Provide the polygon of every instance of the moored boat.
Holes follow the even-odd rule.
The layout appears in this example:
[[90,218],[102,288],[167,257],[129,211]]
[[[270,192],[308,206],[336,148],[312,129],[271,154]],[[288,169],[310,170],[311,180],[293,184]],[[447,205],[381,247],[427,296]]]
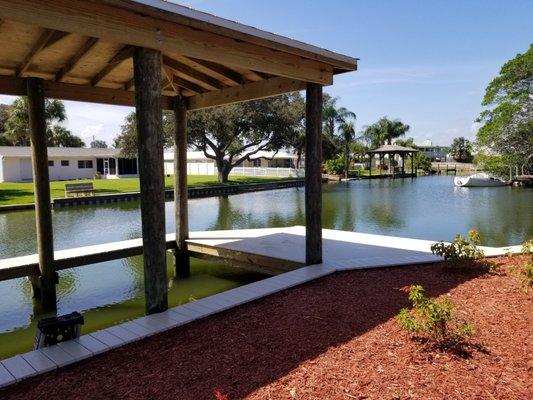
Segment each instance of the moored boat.
[[465,177],[455,177],[454,182],[455,186],[460,187],[491,187],[504,186],[508,185],[508,182],[498,178],[489,175],[485,173],[478,173]]

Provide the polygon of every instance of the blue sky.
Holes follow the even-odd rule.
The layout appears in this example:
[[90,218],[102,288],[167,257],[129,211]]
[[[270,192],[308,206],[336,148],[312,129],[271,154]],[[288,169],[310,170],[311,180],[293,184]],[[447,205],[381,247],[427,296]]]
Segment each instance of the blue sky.
[[[358,130],[385,115],[400,119],[411,126],[409,134],[419,141],[429,139],[438,144],[448,144],[453,137],[464,136],[474,138],[476,129],[475,120],[481,109],[480,103],[486,86],[497,73],[504,62],[527,49],[533,38],[533,1],[507,0],[496,1],[472,0],[423,1],[405,0],[267,0],[186,0],[179,3],[223,17],[360,58],[359,71],[336,77],[334,85],[325,91],[341,98],[338,103],[356,112]],[[88,142],[93,135],[110,143],[119,131],[123,119],[131,108],[67,102],[68,127]],[[0,101],[9,102],[9,97],[1,96]]]

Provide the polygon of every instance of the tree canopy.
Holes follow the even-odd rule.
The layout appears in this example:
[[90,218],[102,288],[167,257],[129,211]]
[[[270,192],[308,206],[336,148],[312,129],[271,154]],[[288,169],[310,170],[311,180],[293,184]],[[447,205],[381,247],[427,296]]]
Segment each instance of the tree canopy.
[[211,109],[192,112],[188,118],[188,133],[190,143],[204,154],[208,158],[214,160],[217,167],[220,182],[226,182],[232,169],[246,160],[266,158],[257,154],[263,151],[272,151],[276,152],[292,143],[293,137],[298,135],[301,131],[304,114],[304,103],[302,97],[297,93],[264,99],[222,106]]
[[371,148],[376,148],[386,143],[388,144],[392,144],[392,140],[399,138],[405,135],[410,128],[409,125],[404,124],[398,119],[391,120],[386,117],[383,117],[375,123],[364,128],[363,136],[369,144]]
[[[1,105],[0,110],[0,145],[15,146],[30,146],[28,102],[26,97],[19,97],[10,105]],[[61,100],[45,99],[45,115],[47,127],[47,145],[53,147],[83,147],[85,145],[81,138],[72,134],[69,130],[58,124],[66,120],[66,113],[64,104]]]
[[106,148],[108,147],[106,142],[104,140],[100,140],[96,139],[90,142],[90,148]]
[[457,137],[459,138],[454,138],[450,147],[450,153],[455,160],[461,162],[468,162],[472,161],[472,148],[473,146],[470,140],[469,140],[464,137]]
[[507,171],[509,167],[514,166],[519,167],[523,166],[531,173],[533,169],[527,160],[533,152],[533,44],[526,52],[517,56],[503,65],[498,76],[491,81],[487,87],[482,103],[485,109],[480,115],[477,121],[483,124],[477,134],[477,142],[480,148],[480,153],[476,160],[483,164],[483,166],[496,172]]

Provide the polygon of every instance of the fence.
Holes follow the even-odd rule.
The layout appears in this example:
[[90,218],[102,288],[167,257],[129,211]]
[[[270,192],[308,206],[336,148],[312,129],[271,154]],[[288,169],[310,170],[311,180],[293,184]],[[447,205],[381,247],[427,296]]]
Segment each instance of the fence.
[[305,177],[305,170],[303,169],[286,168],[268,167],[234,167],[230,173],[230,175],[241,176],[262,176],[285,177]]

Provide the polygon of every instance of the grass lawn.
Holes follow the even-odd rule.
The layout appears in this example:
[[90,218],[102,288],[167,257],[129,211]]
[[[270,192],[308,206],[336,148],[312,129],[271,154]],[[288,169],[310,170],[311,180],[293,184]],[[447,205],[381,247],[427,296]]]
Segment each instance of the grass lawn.
[[[133,192],[139,191],[139,178],[126,178],[124,179],[111,179],[89,180],[65,181],[55,181],[50,183],[51,193],[52,198],[64,197],[64,187],[66,182],[79,183],[92,181],[97,194]],[[33,187],[33,183],[29,182],[19,183],[12,183],[6,182],[0,184],[0,205],[8,205],[30,203],[34,203]],[[274,181],[290,179],[291,178],[267,177],[259,177],[235,176],[230,178],[228,185]],[[216,176],[200,175],[190,175],[188,179],[189,186],[208,186],[219,185],[218,181]],[[173,186],[173,176],[165,178],[165,188],[170,190]]]

